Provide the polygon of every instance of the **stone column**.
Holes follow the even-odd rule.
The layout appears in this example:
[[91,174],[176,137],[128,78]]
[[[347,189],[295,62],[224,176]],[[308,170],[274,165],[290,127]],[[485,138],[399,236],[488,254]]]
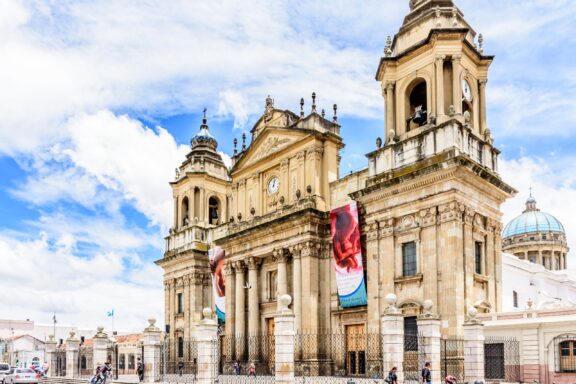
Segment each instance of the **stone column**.
[[149,326],[144,329],[143,334],[143,356],[142,361],[144,365],[144,382],[150,383],[151,382],[156,382],[160,380],[161,368],[161,330],[155,326],[156,319],[148,319]]
[[218,375],[219,356],[218,345],[218,325],[216,321],[212,319],[212,310],[209,308],[203,308],[203,314],[204,318],[196,327],[196,332],[195,337],[197,341],[198,355],[197,384],[210,384],[214,383]]
[[467,382],[472,383],[478,380],[484,383],[484,334],[483,325],[480,321],[476,319],[477,311],[474,307],[470,307],[468,311],[469,319],[464,325],[464,360],[465,376],[464,381]]
[[[255,337],[259,335],[260,316],[259,303],[258,271],[261,263],[261,258],[251,257],[248,262],[249,274],[249,283],[248,314],[249,314],[248,331],[250,337]],[[249,343],[249,357],[250,361],[256,361],[258,357],[259,346],[258,343]]]
[[301,262],[300,247],[292,247],[290,250],[292,256],[293,262],[293,307],[295,319],[295,330],[298,331],[301,329],[302,305],[302,283],[301,266]]
[[75,332],[71,331],[69,334],[69,337],[66,341],[66,378],[75,378],[79,377],[79,370],[78,372],[79,364],[79,348],[80,342],[75,336]]
[[[445,102],[444,97],[444,84],[443,69],[444,61],[446,57],[445,55],[438,55],[435,57],[436,67],[436,107],[437,111],[436,116],[439,118],[445,114],[444,105]],[[430,110],[428,113],[430,114]]]
[[441,324],[440,317],[432,311],[433,307],[433,304],[431,300],[427,300],[423,303],[424,313],[418,317],[418,329],[421,333],[424,340],[423,350],[426,361],[431,363],[431,377],[433,383],[441,383]]
[[394,94],[395,82],[387,82],[385,88],[385,100],[386,122],[386,129],[385,136],[387,137],[392,131],[396,136],[396,131],[394,121]]
[[234,266],[236,274],[235,281],[235,322],[235,330],[236,358],[241,360],[244,356],[245,348],[245,343],[240,341],[244,341],[246,336],[245,307],[245,274],[244,276],[245,268],[245,264],[241,261],[237,261]]
[[106,333],[104,333],[104,327],[99,326],[96,333],[93,338],[93,366],[94,372],[99,364],[104,364],[107,360],[107,351],[109,339]]
[[287,274],[287,257],[282,249],[275,251],[274,255],[278,262],[277,267],[277,305],[280,310],[280,302],[278,299],[279,297],[288,293]]
[[288,307],[292,301],[290,296],[286,294],[279,297],[280,309],[277,313],[274,319],[275,327],[275,382],[282,384],[294,383],[294,348],[295,340],[294,315]]
[[482,134],[486,131],[487,127],[486,110],[486,86],[488,79],[484,79],[479,81],[480,111],[480,133]]
[[385,310],[381,320],[381,328],[383,351],[383,371],[385,374],[395,366],[397,369],[398,382],[404,382],[403,361],[404,363],[404,322],[402,312],[396,306],[397,298],[395,294],[391,293],[385,297],[388,306]]
[[55,377],[56,359],[56,342],[54,339],[54,335],[49,335],[49,340],[45,342],[45,360],[49,365],[47,377]]
[[460,60],[461,62],[461,55],[453,55],[452,58],[453,86],[452,84],[453,90],[452,103],[455,109],[455,114],[462,114],[462,95],[460,79],[461,67]]
[[235,272],[232,263],[225,263],[225,278],[226,300],[225,304],[226,308],[225,319],[225,328],[226,340],[224,354],[225,352],[225,363],[229,363],[233,361],[235,352],[234,348],[234,344],[232,341],[235,334]]

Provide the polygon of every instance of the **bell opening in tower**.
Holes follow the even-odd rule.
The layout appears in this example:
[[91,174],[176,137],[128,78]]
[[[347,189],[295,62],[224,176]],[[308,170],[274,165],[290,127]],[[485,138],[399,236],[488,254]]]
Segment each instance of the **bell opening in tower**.
[[219,223],[219,202],[217,198],[213,196],[209,198],[209,216],[210,224],[214,225],[218,225]]
[[407,98],[408,104],[408,113],[407,126],[406,130],[409,131],[426,124],[428,119],[427,92],[427,86],[426,81],[422,79],[418,79],[408,90]]

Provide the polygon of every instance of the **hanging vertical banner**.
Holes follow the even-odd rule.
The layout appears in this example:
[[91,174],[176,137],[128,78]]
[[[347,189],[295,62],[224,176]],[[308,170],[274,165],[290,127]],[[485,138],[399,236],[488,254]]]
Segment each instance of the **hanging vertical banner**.
[[219,321],[224,322],[225,320],[225,287],[224,264],[225,251],[219,247],[212,247],[209,251],[209,260],[212,277],[213,294],[215,302],[217,317]]
[[345,206],[334,209],[330,213],[332,241],[333,245],[333,255],[335,266],[337,288],[341,307],[347,308],[367,305],[366,286],[365,288],[364,274],[358,217],[358,210],[356,201]]

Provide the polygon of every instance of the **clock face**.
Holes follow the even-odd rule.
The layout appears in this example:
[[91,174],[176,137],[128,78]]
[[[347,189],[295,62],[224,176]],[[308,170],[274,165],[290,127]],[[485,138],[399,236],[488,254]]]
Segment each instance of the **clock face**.
[[270,194],[274,194],[278,192],[279,188],[279,179],[276,177],[275,177],[271,179],[268,184],[268,191]]
[[464,98],[468,101],[472,101],[472,92],[470,87],[467,81],[466,80],[462,80],[462,93]]

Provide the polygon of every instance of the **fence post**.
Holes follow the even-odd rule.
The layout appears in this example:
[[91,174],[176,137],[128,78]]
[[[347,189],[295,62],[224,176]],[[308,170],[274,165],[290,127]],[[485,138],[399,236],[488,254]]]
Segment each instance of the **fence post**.
[[203,318],[195,329],[195,337],[197,342],[198,354],[198,363],[197,384],[211,384],[215,382],[218,374],[219,355],[218,344],[218,322],[212,319],[213,311],[209,308],[203,308]]
[[288,307],[292,303],[292,299],[289,295],[285,294],[279,297],[280,310],[277,313],[274,319],[275,355],[275,379],[276,383],[294,383],[294,356],[295,330],[294,325],[295,321],[295,317],[293,313]]
[[397,298],[395,294],[390,293],[385,298],[388,305],[381,319],[381,326],[383,366],[383,373],[386,377],[388,371],[393,367],[397,367],[397,374],[398,382],[404,382],[404,372],[403,368],[404,356],[404,325],[402,312],[396,306]]
[[144,366],[144,382],[155,382],[160,380],[161,362],[161,330],[155,326],[156,319],[152,318],[148,320],[149,326],[144,329],[143,334],[143,353],[142,362]]
[[96,333],[93,338],[93,366],[94,372],[99,364],[104,364],[107,360],[108,337],[106,333],[104,333],[104,327],[99,326]]
[[469,319],[464,325],[464,350],[465,382],[473,383],[478,380],[484,382],[485,377],[484,354],[484,332],[483,325],[480,321],[476,319],[477,311],[475,307],[470,307],[468,311]]
[[426,361],[431,363],[431,378],[433,383],[441,383],[441,323],[440,318],[437,314],[433,312],[433,302],[430,300],[425,300],[423,304],[424,313],[417,318],[418,329],[424,339],[423,351]]
[[66,341],[66,378],[75,378],[79,377],[78,366],[79,350],[79,346],[80,342],[75,336],[75,332],[71,331],[67,340]]
[[49,335],[49,340],[45,342],[45,360],[49,365],[47,376],[50,377],[55,377],[56,361],[56,342],[54,339],[54,335]]

